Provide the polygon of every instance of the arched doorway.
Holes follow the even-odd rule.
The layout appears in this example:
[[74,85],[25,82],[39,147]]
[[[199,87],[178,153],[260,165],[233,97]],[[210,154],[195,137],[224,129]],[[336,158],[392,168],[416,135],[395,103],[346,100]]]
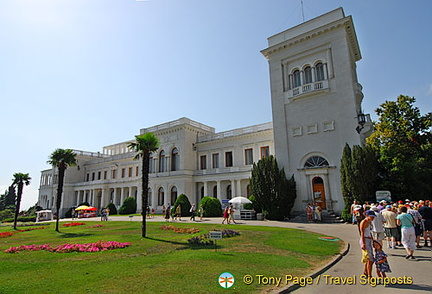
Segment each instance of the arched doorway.
[[324,182],[322,178],[320,177],[314,177],[312,180],[313,195],[315,204],[318,205],[324,210],[326,209],[326,202],[325,191]]

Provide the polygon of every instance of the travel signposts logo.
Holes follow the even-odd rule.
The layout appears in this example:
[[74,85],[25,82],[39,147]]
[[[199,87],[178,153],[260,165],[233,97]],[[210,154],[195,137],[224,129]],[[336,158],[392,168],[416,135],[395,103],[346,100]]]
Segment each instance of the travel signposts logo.
[[218,282],[221,287],[227,289],[233,286],[234,284],[234,277],[231,273],[227,272],[223,272],[218,278]]

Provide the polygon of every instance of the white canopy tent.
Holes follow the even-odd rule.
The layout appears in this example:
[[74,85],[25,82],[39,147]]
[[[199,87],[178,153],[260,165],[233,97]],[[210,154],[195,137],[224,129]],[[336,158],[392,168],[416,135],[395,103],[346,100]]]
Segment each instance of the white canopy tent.
[[51,210],[41,210],[36,212],[37,217],[36,218],[36,222],[43,221],[48,221],[53,219],[53,215]]

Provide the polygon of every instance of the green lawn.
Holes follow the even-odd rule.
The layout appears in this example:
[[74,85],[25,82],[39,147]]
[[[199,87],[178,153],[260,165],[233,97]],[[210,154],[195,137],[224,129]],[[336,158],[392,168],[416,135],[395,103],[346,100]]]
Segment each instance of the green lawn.
[[[257,293],[272,286],[266,285],[259,285],[256,281],[250,285],[243,284],[243,275],[281,277],[286,275],[305,276],[318,266],[323,264],[340,251],[341,242],[331,242],[318,239],[321,235],[293,229],[239,225],[191,224],[171,224],[180,228],[197,228],[201,232],[191,235],[160,229],[165,223],[148,223],[148,238],[140,238],[141,222],[120,222],[110,221],[108,222],[86,222],[85,226],[69,227],[60,227],[61,233],[55,232],[53,223],[48,229],[19,232],[10,237],[0,238],[0,294],[13,293],[226,293],[234,290],[235,293]],[[130,242],[132,246],[122,249],[89,253],[55,253],[43,251],[8,253],[3,251],[13,246],[49,243],[53,246],[69,243],[91,243],[99,240],[125,242]],[[225,238],[217,243],[218,247],[216,253],[214,246],[192,246],[186,241],[191,237],[206,234],[211,230],[227,228],[240,232],[240,236]],[[224,272],[231,272],[235,278],[234,286],[228,290],[218,286],[218,276]],[[0,227],[0,232],[13,231],[11,227]],[[90,227],[100,223],[103,227]]]

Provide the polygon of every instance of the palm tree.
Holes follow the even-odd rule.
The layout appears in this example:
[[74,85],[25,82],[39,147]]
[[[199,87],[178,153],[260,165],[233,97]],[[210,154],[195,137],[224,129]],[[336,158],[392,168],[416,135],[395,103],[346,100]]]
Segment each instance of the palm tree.
[[60,210],[61,202],[61,198],[63,190],[64,178],[65,172],[68,166],[75,166],[77,163],[76,157],[76,153],[71,149],[56,149],[50,156],[47,163],[52,165],[53,167],[57,167],[58,171],[58,184],[56,204],[56,231],[59,232],[58,226],[59,224]]
[[31,178],[28,173],[24,174],[25,173],[16,173],[12,176],[14,177],[12,186],[17,186],[18,190],[17,192],[16,205],[14,221],[14,228],[16,231],[17,221],[18,216],[20,209],[20,204],[22,196],[23,190],[24,185],[28,186],[30,183]]
[[129,144],[128,148],[138,153],[134,158],[135,161],[142,157],[142,177],[141,181],[142,187],[141,195],[142,203],[141,207],[142,221],[142,237],[146,238],[146,209],[148,205],[148,192],[149,174],[150,154],[158,149],[159,145],[159,140],[157,136],[150,132],[144,134],[135,136],[136,141]]

